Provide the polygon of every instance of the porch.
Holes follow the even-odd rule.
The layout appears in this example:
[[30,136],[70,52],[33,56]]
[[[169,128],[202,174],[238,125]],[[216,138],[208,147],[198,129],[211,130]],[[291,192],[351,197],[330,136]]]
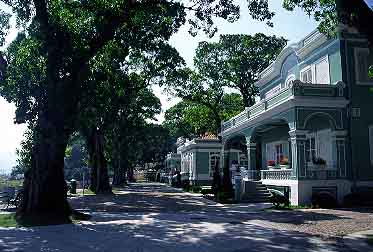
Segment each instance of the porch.
[[[343,82],[336,85],[326,85],[306,84],[296,80],[290,86],[263,100],[222,125],[221,135],[223,140],[223,148],[225,152],[231,153],[230,151],[237,141],[240,142],[239,151],[246,161],[247,167],[241,166],[241,158],[237,154],[232,160],[232,154],[224,155],[224,164],[228,164],[233,175],[232,171],[240,172],[244,181],[260,181],[266,185],[291,187],[293,202],[304,202],[301,196],[300,184],[307,181],[312,185],[308,191],[312,191],[315,186],[330,186],[320,181],[347,181],[350,175],[348,167],[347,150],[346,112],[347,101],[344,96],[345,92]],[[235,169],[238,165],[240,169]]]

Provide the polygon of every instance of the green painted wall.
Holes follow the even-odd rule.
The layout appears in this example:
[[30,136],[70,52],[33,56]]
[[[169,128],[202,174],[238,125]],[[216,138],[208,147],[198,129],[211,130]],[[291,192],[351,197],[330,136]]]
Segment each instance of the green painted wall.
[[[373,166],[371,165],[369,156],[370,152],[368,127],[373,124],[372,107],[373,109],[373,82],[369,85],[359,85],[356,83],[355,70],[355,64],[359,64],[359,62],[355,62],[354,55],[354,47],[367,47],[367,43],[348,41],[343,49],[342,61],[349,62],[346,66],[347,71],[344,75],[344,80],[347,84],[350,92],[349,94],[351,100],[350,109],[355,108],[360,108],[360,118],[350,118],[349,121],[351,141],[351,152],[349,156],[351,155],[351,165],[356,174],[358,180],[366,180],[373,179]],[[371,55],[371,59],[373,63],[373,55]]]
[[196,157],[197,173],[206,174],[209,172],[209,153],[207,152],[197,152]]

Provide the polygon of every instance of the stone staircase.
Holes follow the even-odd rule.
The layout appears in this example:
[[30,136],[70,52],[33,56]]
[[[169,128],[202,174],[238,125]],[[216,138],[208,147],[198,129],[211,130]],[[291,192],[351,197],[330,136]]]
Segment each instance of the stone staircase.
[[266,186],[261,183],[263,182],[257,181],[243,181],[242,184],[242,188],[241,201],[244,202],[251,203],[255,203],[270,202],[270,198],[271,194],[268,190]]

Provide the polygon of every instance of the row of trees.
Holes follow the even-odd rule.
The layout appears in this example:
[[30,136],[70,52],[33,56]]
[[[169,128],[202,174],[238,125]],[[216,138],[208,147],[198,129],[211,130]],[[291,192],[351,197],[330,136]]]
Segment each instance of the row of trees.
[[[72,136],[78,133],[85,141],[93,176],[91,183],[97,193],[110,191],[107,170],[108,162],[117,170],[136,158],[130,157],[130,148],[135,149],[143,129],[152,128],[145,122],[159,112],[159,103],[150,90],[150,85],[167,85],[174,94],[211,112],[215,122],[214,129],[218,128],[223,117],[214,108],[222,105],[225,98],[224,87],[230,86],[236,88],[242,93],[244,106],[251,105],[256,91],[252,86],[256,74],[272,57],[262,62],[252,62],[251,56],[260,57],[242,45],[253,44],[262,41],[263,48],[273,49],[273,57],[285,43],[283,39],[269,39],[261,35],[250,37],[222,37],[218,45],[203,43],[198,48],[196,59],[196,71],[185,68],[183,59],[166,41],[185,23],[190,23],[190,33],[194,35],[201,30],[211,36],[215,34],[214,18],[223,18],[232,23],[239,18],[239,6],[232,0],[194,0],[181,2],[168,0],[6,0],[0,0],[12,9],[11,14],[0,10],[0,41],[2,45],[9,29],[9,18],[14,15],[20,32],[17,37],[0,56],[0,94],[9,101],[16,104],[16,123],[28,123],[29,135],[25,143],[29,168],[26,173],[24,185],[25,196],[18,214],[19,218],[50,215],[59,221],[68,221],[71,209],[67,201],[64,177],[64,160],[67,147]],[[359,0],[359,9],[353,3],[353,14],[348,0],[329,1],[285,0],[284,5],[288,10],[299,6],[323,21],[336,21],[339,17],[335,11],[340,7],[344,22],[351,22],[371,38],[369,22],[355,14],[364,11],[364,18],[372,14],[365,10],[363,0]],[[267,0],[248,1],[248,10],[252,17],[272,25],[271,20],[274,14],[269,8]],[[214,61],[217,57],[225,59],[225,52],[237,51],[236,56],[222,64]],[[251,60],[250,64],[241,63],[247,58]],[[119,176],[115,183],[122,182]]]

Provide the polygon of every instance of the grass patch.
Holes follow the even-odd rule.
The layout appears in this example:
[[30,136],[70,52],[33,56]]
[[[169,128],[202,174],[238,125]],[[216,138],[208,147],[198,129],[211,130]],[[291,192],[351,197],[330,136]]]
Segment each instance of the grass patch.
[[0,178],[0,188],[7,187],[14,187],[18,188],[23,186],[23,180],[5,180],[4,178]]
[[312,209],[312,206],[304,206],[300,205],[300,206],[291,205],[287,206],[283,204],[282,204],[278,207],[274,206],[267,208],[263,209],[264,211],[279,210],[288,210],[288,211],[300,209]]
[[6,227],[4,228],[12,227],[16,227],[18,226],[17,222],[15,218],[15,214],[0,214],[0,227]]

